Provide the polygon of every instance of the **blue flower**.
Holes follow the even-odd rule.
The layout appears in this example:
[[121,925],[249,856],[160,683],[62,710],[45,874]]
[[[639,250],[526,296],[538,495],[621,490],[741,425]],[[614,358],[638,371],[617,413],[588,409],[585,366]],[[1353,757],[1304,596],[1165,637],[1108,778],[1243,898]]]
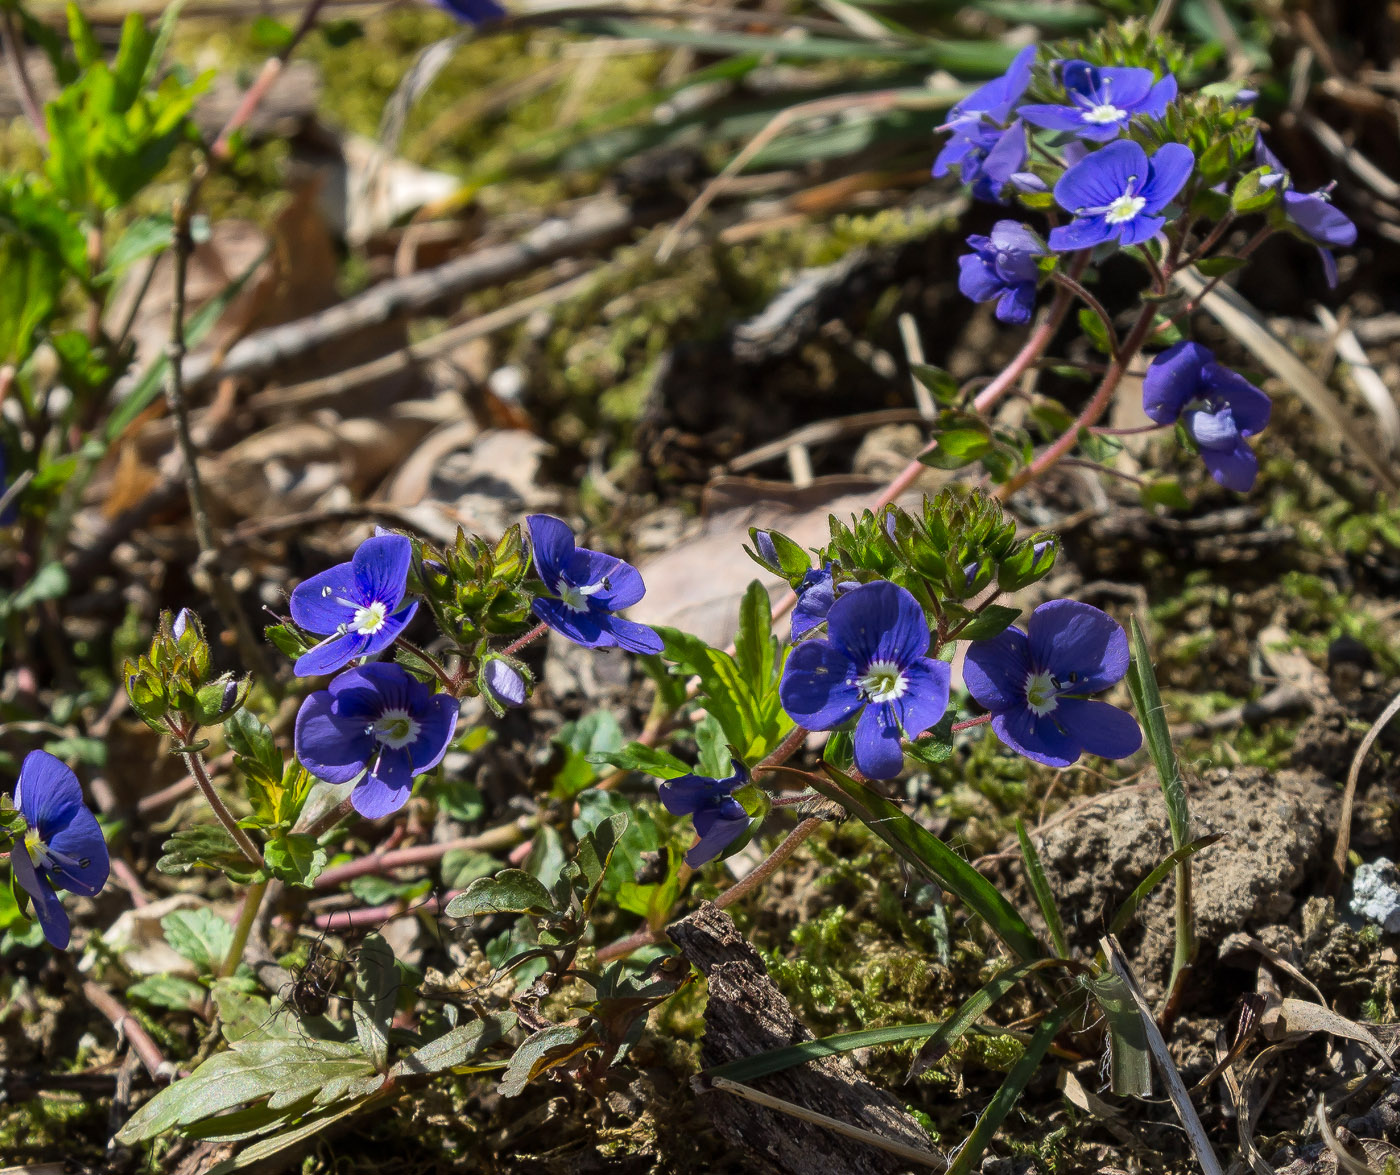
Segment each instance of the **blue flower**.
[[416,602],[401,608],[413,548],[409,539],[397,534],[381,534],[362,542],[351,561],[339,564],[303,582],[292,593],[290,603],[292,617],[300,627],[328,638],[301,656],[293,668],[298,677],[333,673],[354,659],[379,653],[393,643],[414,615]]
[[1299,193],[1292,189],[1290,175],[1260,136],[1256,136],[1255,149],[1256,161],[1272,170],[1260,180],[1263,187],[1280,187],[1284,212],[1287,218],[1318,246],[1329,287],[1335,288],[1339,279],[1331,247],[1350,247],[1357,239],[1357,226],[1329,201],[1332,185],[1313,193]]
[[1097,67],[1079,59],[1063,62],[1061,77],[1070,101],[1069,105],[1026,105],[1017,112],[1029,123],[1046,129],[1070,132],[1085,140],[1104,142],[1119,137],[1134,116],[1140,115],[1161,118],[1177,93],[1177,80],[1170,74],[1158,81],[1150,69],[1138,68]]
[[748,828],[751,818],[732,793],[749,782],[749,774],[741,762],[734,760],[732,764],[734,774],[722,780],[691,774],[663,782],[659,790],[660,799],[668,811],[677,816],[691,815],[699,841],[685,854],[685,862],[694,869],[715,858]]
[[1271,398],[1244,378],[1217,363],[1211,350],[1195,342],[1181,341],[1153,358],[1143,379],[1143,409],[1150,419],[1162,425],[1180,422],[1199,448],[1201,457],[1213,479],[1224,488],[1241,492],[1251,489],[1258,471],[1257,459],[1245,440],[1265,429],[1271,414]]
[[575,546],[574,536],[566,524],[549,515],[531,515],[527,517],[536,572],[552,596],[535,598],[533,612],[555,631],[583,647],[619,647],[640,654],[658,654],[664,646],[661,640],[652,629],[615,615],[615,611],[633,605],[643,597],[645,590],[641,576],[631,565],[615,557]]
[[334,784],[360,779],[350,795],[355,811],[372,820],[397,811],[408,799],[414,777],[435,767],[442,760],[455,730],[459,708],[457,700],[418,681],[398,664],[381,662],[346,671],[333,679],[327,689],[309,694],[296,717],[294,739],[297,758],[316,777]]
[[32,897],[37,918],[50,945],[61,950],[69,944],[71,923],[55,891],[62,888],[84,896],[95,896],[105,885],[110,869],[109,854],[95,815],[84,805],[81,785],[72,771],[56,757],[38,749],[24,758],[14,793],[14,802],[28,826],[24,838],[14,844],[10,856],[13,873],[22,888]]
[[832,605],[827,616],[828,638],[807,640],[795,646],[787,659],[780,685],[780,700],[786,712],[800,725],[811,730],[832,730],[859,713],[854,733],[854,754],[856,767],[869,778],[884,779],[898,775],[903,763],[901,738],[917,736],[939,721],[948,706],[950,671],[947,663],[927,657],[931,634],[922,608],[907,589],[879,580],[850,590]]
[[791,637],[795,641],[825,622],[828,613],[835,600],[838,588],[834,579],[835,562],[829,561],[821,568],[809,570],[796,590],[798,601],[793,610],[791,624]]
[[1037,48],[1031,44],[1018,53],[1005,74],[983,86],[951,108],[949,122],[939,129],[951,131],[951,137],[941,150],[934,164],[933,175],[940,178],[956,167],[963,182],[971,186],[976,197],[990,201],[999,201],[1002,190],[1013,174],[1021,171],[1028,159],[1024,125],[1018,120],[1006,126],[1013,109],[1030,83]]
[[1056,599],[1034,609],[1024,631],[1014,626],[991,638],[969,644],[963,676],[973,698],[993,714],[992,725],[1000,740],[1023,756],[1051,767],[1068,767],[1084,752],[1115,759],[1131,755],[1141,746],[1141,731],[1132,716],[1106,703],[1087,699],[1123,679],[1129,664],[1128,641],[1122,626],[1101,610],[1077,601]]
[[1067,170],[1054,187],[1055,200],[1075,217],[1071,224],[1052,229],[1049,238],[1050,249],[1060,252],[1088,248],[1116,238],[1123,245],[1137,244],[1157,235],[1166,221],[1160,213],[1182,188],[1194,168],[1194,157],[1188,147],[1170,142],[1160,147],[1150,162],[1139,144],[1127,140],[1115,142],[1091,154]]
[[506,14],[505,9],[493,0],[433,0],[438,6],[462,21],[474,25],[487,24],[503,18]]
[[1029,322],[1033,311],[1039,270],[1035,258],[1045,252],[1042,242],[1024,225],[1011,220],[1001,220],[993,228],[990,236],[971,235],[966,242],[975,252],[958,257],[961,270],[958,284],[961,292],[976,303],[997,300],[996,319],[1009,324],[1023,324]]

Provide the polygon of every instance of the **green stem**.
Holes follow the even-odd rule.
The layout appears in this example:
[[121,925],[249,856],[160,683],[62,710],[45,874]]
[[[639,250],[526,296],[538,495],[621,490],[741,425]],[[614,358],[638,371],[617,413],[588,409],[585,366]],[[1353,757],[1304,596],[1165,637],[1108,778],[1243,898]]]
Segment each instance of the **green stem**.
[[235,842],[240,851],[254,870],[262,870],[264,866],[262,853],[246,832],[239,825],[215,790],[199,752],[187,752],[182,754],[187,769],[213,810],[216,817]]
[[234,934],[227,953],[219,969],[217,978],[226,978],[232,976],[241,960],[252,928],[269,885],[269,881],[265,879],[254,883],[245,893],[238,921],[234,928]]

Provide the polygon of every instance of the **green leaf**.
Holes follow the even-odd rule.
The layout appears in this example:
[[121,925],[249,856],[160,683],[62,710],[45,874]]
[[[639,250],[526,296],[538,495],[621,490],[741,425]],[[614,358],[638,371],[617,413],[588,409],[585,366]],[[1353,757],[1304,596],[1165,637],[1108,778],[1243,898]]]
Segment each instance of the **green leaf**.
[[515,1025],[516,1018],[513,1013],[505,1012],[458,1026],[399,1060],[388,1073],[391,1078],[439,1073],[467,1065],[483,1050],[503,1038]]
[[580,839],[574,860],[584,884],[582,888],[576,883],[574,889],[579,894],[584,918],[588,915],[599,891],[610,861],[629,825],[629,816],[624,812],[619,812],[602,820],[586,835]]
[[646,746],[639,742],[631,742],[618,751],[609,751],[594,753],[587,756],[588,762],[600,765],[608,765],[624,770],[641,772],[665,780],[692,773],[691,767],[666,750]]
[[516,1049],[503,1076],[499,1089],[504,1097],[518,1096],[534,1078],[558,1061],[578,1050],[578,1043],[584,1036],[584,1030],[580,1025],[567,1023],[547,1027],[532,1034]]
[[986,606],[963,628],[958,631],[958,638],[965,640],[984,640],[998,635],[1019,618],[1022,609],[1005,605],[991,604]]
[[1248,263],[1247,259],[1233,256],[1224,255],[1201,259],[1196,264],[1197,270],[1203,275],[1209,278],[1222,276],[1240,269]]
[[950,406],[958,401],[960,386],[955,378],[942,368],[920,363],[910,363],[911,374],[923,387],[927,389],[939,405]]
[[353,1017],[360,1045],[377,1070],[382,1073],[388,1070],[389,1032],[399,985],[399,974],[392,949],[382,936],[372,933],[365,939],[356,952],[353,997]]
[[177,831],[162,846],[162,855],[157,862],[158,871],[169,874],[185,873],[197,866],[204,866],[223,873],[236,883],[247,884],[253,880],[258,871],[251,869],[248,861],[239,850],[229,833],[220,825],[200,825]]
[[152,975],[130,985],[126,990],[127,997],[138,1000],[150,1006],[179,1011],[188,1011],[199,1008],[203,1003],[207,993],[204,987],[192,980],[170,975]]
[[1102,320],[1094,310],[1084,307],[1078,313],[1078,321],[1081,329],[1087,337],[1094,348],[1104,354],[1110,354],[1112,349],[1108,332]]
[[447,916],[457,918],[484,916],[502,913],[526,913],[538,916],[556,915],[554,901],[549,891],[537,878],[519,869],[506,869],[492,877],[479,878],[468,886],[465,891],[450,900],[444,911]]
[[297,1124],[293,1127],[240,1149],[233,1158],[223,1161],[208,1169],[207,1175],[227,1175],[255,1167],[289,1150],[303,1147],[307,1140],[328,1132],[337,1123],[367,1110],[370,1106],[383,1102],[385,1094],[372,1093],[348,1104],[324,1112],[302,1116],[287,1115],[287,1121],[295,1120]]
[[232,944],[234,931],[231,925],[207,908],[189,910],[177,910],[165,916],[160,922],[168,945],[197,968],[201,974],[213,974],[218,970]]
[[0,615],[26,611],[42,601],[64,597],[69,589],[69,576],[61,564],[49,563],[39,568],[8,601],[0,602]]
[[1058,1008],[1043,1020],[1027,1045],[1025,1051],[1010,1070],[985,1111],[981,1115],[965,1143],[957,1152],[949,1166],[946,1175],[967,1175],[978,1167],[983,1153],[1035,1074],[1055,1037],[1070,1014],[1070,1008]]
[[1233,190],[1231,197],[1231,205],[1236,214],[1243,215],[1261,211],[1269,207],[1276,200],[1277,185],[1265,187],[1261,180],[1273,170],[1266,166],[1253,170],[1240,179]]
[[358,1045],[298,1038],[242,1041],[204,1061],[191,1075],[160,1091],[136,1112],[117,1135],[120,1141],[129,1146],[175,1130],[179,1131],[243,1105],[267,1100],[272,1110],[299,1103],[310,1096],[314,1105],[327,1105],[351,1095],[366,1096],[384,1081]]
[[592,756],[619,750],[623,744],[623,733],[615,716],[607,710],[598,710],[587,714],[575,721],[563,724],[552,740],[565,750],[565,759],[554,777],[552,793],[556,798],[567,799],[596,782],[598,775],[592,764]]
[[[699,638],[666,626],[654,626],[665,644],[664,655],[685,673],[700,679],[700,702],[722,727],[727,741],[745,762],[757,762],[776,746],[793,724],[782,708],[778,693],[781,665],[775,652],[771,663],[765,651],[749,643],[745,653],[746,669],[741,667],[734,657],[713,648]],[[771,665],[769,678],[761,681],[759,671],[763,665]]]
[[963,858],[883,796],[826,763],[823,767],[831,779],[813,775],[811,784],[829,798],[843,805],[893,848],[923,876],[960,897],[976,913],[981,917],[1022,962],[1041,959],[1045,953],[1027,924],[1007,899]]
[[953,428],[937,433],[934,450],[919,454],[919,461],[936,469],[954,470],[970,464],[985,455],[992,447],[991,437],[986,430],[975,428]]
[[1157,477],[1142,486],[1140,490],[1140,498],[1143,505],[1148,507],[1159,505],[1181,510],[1189,509],[1190,503],[1177,479],[1173,477]]
[[284,757],[277,745],[270,728],[244,707],[229,717],[224,725],[224,734],[229,746],[239,758],[238,767],[246,774],[259,773],[268,779],[281,780],[283,773]]
[[303,833],[287,833],[268,842],[264,847],[264,858],[272,876],[285,883],[309,889],[326,866],[328,858],[326,850],[318,844],[315,838]]
[[761,697],[771,686],[778,654],[778,642],[772,637],[771,626],[772,603],[762,583],[756,579],[748,585],[740,605],[739,627],[735,640],[734,660],[753,697]]
[[118,238],[106,255],[104,271],[99,281],[112,281],[135,262],[157,255],[170,247],[174,239],[174,222],[170,214],[157,214],[138,218],[132,222]]
[[1056,954],[1062,958],[1069,958],[1069,952],[1064,933],[1062,921],[1053,895],[1048,884],[1039,855],[1021,819],[1016,817],[1016,830],[1029,883],[1047,925]]

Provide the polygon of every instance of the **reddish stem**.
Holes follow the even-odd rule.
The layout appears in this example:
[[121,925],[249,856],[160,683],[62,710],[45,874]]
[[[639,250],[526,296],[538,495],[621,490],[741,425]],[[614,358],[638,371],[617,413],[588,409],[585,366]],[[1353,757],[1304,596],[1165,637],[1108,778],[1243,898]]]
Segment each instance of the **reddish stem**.
[[541,622],[535,627],[504,648],[500,653],[504,656],[511,656],[546,633],[548,629],[547,623]]

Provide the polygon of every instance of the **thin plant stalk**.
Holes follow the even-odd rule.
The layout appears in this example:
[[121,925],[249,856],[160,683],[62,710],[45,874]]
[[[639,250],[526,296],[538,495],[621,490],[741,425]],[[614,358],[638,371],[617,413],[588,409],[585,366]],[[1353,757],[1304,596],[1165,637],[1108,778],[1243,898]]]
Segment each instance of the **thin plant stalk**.
[[239,915],[229,947],[218,971],[217,978],[227,978],[232,976],[241,960],[251,932],[269,885],[267,878],[253,884],[245,891]]
[[199,751],[186,751],[181,753],[187,769],[212,809],[216,817],[229,834],[248,863],[256,870],[262,870],[264,863],[262,854],[244,829],[240,827],[214,787]]

